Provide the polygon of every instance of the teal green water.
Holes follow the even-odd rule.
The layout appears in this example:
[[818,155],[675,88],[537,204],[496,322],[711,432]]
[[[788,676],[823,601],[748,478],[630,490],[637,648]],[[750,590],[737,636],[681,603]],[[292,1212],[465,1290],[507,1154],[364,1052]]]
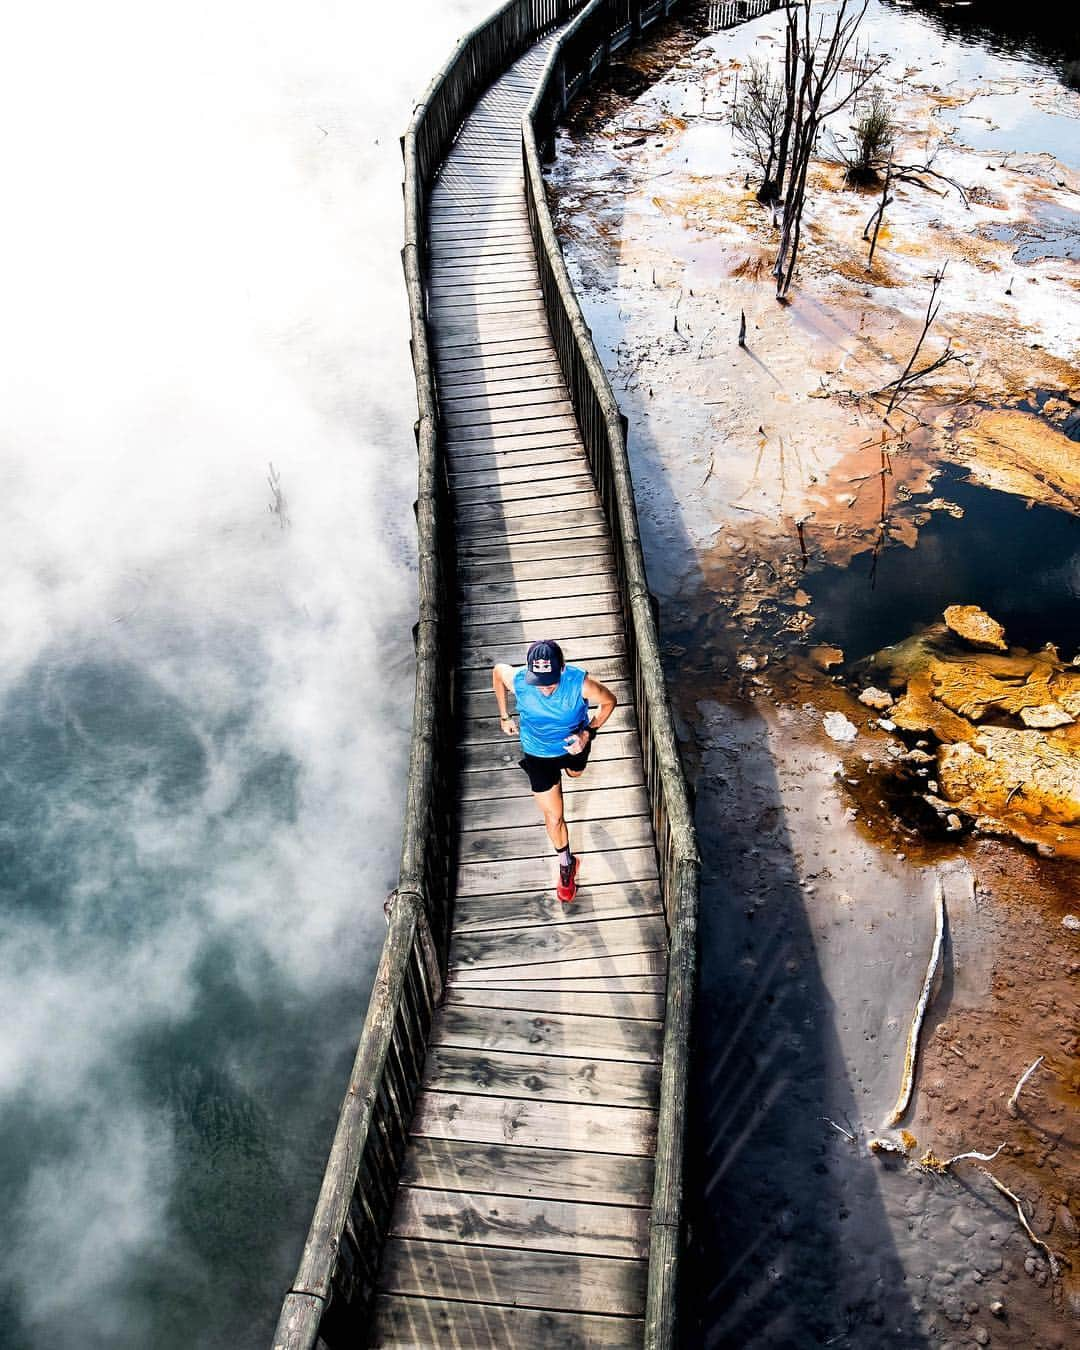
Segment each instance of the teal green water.
[[458,36],[491,6],[484,0],[408,0],[371,27],[370,7],[338,0],[152,6],[113,0],[89,8],[64,1],[7,15],[0,53],[0,148],[7,204],[0,230],[0,1017],[0,1345],[5,1350],[238,1350],[267,1344],[305,1236],[385,929],[382,905],[395,873],[413,694],[415,404],[401,270],[400,136],[417,96]]

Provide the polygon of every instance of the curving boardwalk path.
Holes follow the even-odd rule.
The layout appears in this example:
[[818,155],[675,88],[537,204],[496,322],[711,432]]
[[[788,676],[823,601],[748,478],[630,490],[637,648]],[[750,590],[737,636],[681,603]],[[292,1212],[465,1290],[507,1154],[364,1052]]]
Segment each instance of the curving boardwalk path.
[[[522,181],[520,118],[547,56],[547,42],[536,46],[482,97],[457,139],[430,196],[428,306],[457,529],[461,628],[460,827],[457,896],[446,995],[436,1017],[379,1281],[373,1337],[375,1346],[488,1347],[633,1346],[642,1344],[667,960],[654,842],[625,660],[625,632],[606,527],[546,322],[527,221]],[[572,847],[582,855],[579,898],[565,913],[554,896],[556,861],[519,767],[517,742],[501,736],[489,679],[493,661],[522,662],[526,642],[546,635],[613,689],[621,703],[595,744],[589,771],[566,792]]]

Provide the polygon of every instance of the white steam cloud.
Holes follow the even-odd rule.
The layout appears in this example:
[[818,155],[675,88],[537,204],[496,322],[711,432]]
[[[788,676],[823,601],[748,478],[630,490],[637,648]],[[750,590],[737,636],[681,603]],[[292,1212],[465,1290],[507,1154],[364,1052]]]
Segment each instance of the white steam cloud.
[[[395,875],[412,693],[414,403],[401,269],[400,137],[418,95],[457,37],[492,7],[489,0],[327,0],[165,4],[60,2],[13,10],[0,49],[0,155],[6,183],[0,246],[0,1140],[7,1223],[0,1263],[0,1306],[14,1346],[261,1345],[295,1260],[383,931],[382,900]],[[236,1256],[252,1214],[267,1228]]]

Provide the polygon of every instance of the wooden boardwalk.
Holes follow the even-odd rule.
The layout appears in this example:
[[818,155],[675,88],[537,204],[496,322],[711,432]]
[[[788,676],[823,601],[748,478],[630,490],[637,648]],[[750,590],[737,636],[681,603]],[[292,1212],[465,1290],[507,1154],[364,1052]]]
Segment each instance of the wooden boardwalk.
[[[455,142],[430,195],[428,308],[458,543],[460,619],[460,835],[454,926],[445,997],[437,1010],[396,1202],[378,1279],[373,1344],[382,1347],[638,1346],[642,1345],[667,968],[667,938],[639,739],[628,682],[625,628],[608,533],[545,316],[523,194],[520,119],[544,64],[550,39],[533,49],[483,95]],[[613,688],[620,705],[595,744],[588,773],[566,791],[571,845],[582,857],[579,898],[565,910],[555,898],[556,859],[518,764],[519,745],[501,735],[490,681],[494,661],[522,664],[528,640],[557,637],[570,659]]]

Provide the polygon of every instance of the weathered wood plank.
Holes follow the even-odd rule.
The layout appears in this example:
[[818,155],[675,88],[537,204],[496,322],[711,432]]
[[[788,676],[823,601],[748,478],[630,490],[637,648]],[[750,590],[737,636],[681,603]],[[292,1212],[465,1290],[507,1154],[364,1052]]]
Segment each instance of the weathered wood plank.
[[491,1052],[502,1050],[573,1057],[659,1062],[662,1031],[654,1021],[627,1019],[608,1019],[572,1014],[536,1014],[516,1010],[474,1009],[447,1005],[441,1008],[432,1030],[431,1046],[442,1045]]
[[511,892],[457,898],[455,933],[464,934],[476,931],[544,927],[552,923],[560,924],[661,913],[663,907],[658,883],[654,879],[603,885],[582,885],[572,906],[561,904],[552,894],[550,888],[531,892]]
[[[459,782],[459,799],[465,801],[496,798],[517,795],[534,807],[526,775],[516,760],[502,766],[505,772],[481,773],[463,775]],[[639,756],[607,761],[591,762],[584,776],[576,780],[563,776],[563,796],[570,796],[582,786],[597,789],[612,787],[622,788],[640,786],[644,780],[643,767]]]
[[515,1252],[501,1249],[448,1244],[414,1239],[391,1238],[387,1241],[379,1281],[379,1291],[490,1304],[518,1303],[533,1308],[640,1316],[644,1310],[646,1263],[642,1262],[558,1253],[537,1253],[526,1262]]
[[[568,981],[565,987],[587,989],[602,982],[617,988],[615,981],[625,977],[657,976],[666,979],[667,965],[667,952],[659,949],[620,955],[587,956],[538,963],[524,966],[515,961],[511,965],[484,967],[458,967],[449,971],[449,984],[460,986],[479,984],[512,988],[527,987],[535,981]],[[635,983],[628,987],[646,990],[657,987]]]
[[[575,1151],[621,1154],[625,1156],[652,1157],[655,1148],[656,1112],[642,1108],[618,1107],[578,1103],[555,1103],[424,1090],[418,1096],[411,1131],[414,1135],[482,1143],[558,1148],[572,1144]],[[601,1019],[585,1019],[595,1023]]]
[[612,1204],[647,1206],[651,1198],[653,1169],[651,1157],[642,1155],[620,1156],[598,1152],[576,1151],[564,1145],[556,1148],[530,1148],[520,1144],[480,1143],[414,1135],[402,1168],[401,1184],[453,1190],[481,1190],[491,1194],[534,1196],[568,1200],[590,1200],[601,1194],[610,1197]]
[[[553,850],[535,856],[484,861],[464,861],[459,864],[456,875],[456,892],[461,896],[501,893],[520,889],[532,891],[548,884],[554,887],[557,881],[557,861]],[[650,836],[648,846],[613,848],[581,852],[578,877],[579,884],[606,884],[648,880],[657,876],[657,858]],[[586,837],[586,826],[576,828],[571,842]]]
[[586,585],[585,591],[577,594],[504,602],[466,603],[461,606],[460,619],[464,629],[487,628],[494,624],[543,620],[563,621],[582,616],[602,615],[609,616],[616,627],[622,622],[621,601],[612,586],[591,588]]
[[[584,785],[572,794],[564,792],[564,805],[568,821],[572,824],[584,821],[600,820],[648,813],[650,804],[644,787],[594,789],[588,771],[580,782]],[[482,800],[472,800],[462,804],[459,824],[463,831],[509,828],[532,824],[539,816],[531,794],[521,793]]]
[[[444,1092],[464,1092],[501,1097],[655,1108],[659,1092],[659,1065],[634,1061],[580,1058],[559,1055],[548,1058],[529,1053],[485,1052],[451,1046],[433,1046],[429,1049],[424,1071],[423,1087]],[[454,1003],[475,1009],[481,1005],[457,996]],[[490,1002],[483,1005],[497,1011],[516,1011]],[[570,1010],[554,1014],[564,1017]]]
[[559,1350],[641,1350],[645,1328],[641,1318],[606,1316],[477,1303],[471,1304],[421,1297],[382,1295],[376,1300],[372,1350],[451,1350],[492,1350],[496,1347],[548,1347]]
[[642,1260],[648,1256],[648,1214],[642,1209],[612,1205],[413,1188],[399,1188],[389,1232],[394,1237],[464,1243],[529,1252],[568,1252]]
[[587,460],[581,447],[570,445],[563,447],[551,447],[542,453],[538,462],[523,464],[507,457],[507,452],[502,452],[490,463],[455,465],[449,469],[449,480],[455,492],[477,487],[506,486],[513,484],[531,485],[536,490],[535,480],[539,472],[546,482],[553,478],[582,477],[588,470]]
[[[461,834],[460,870],[482,863],[493,872],[500,874],[510,862],[541,859],[546,867],[536,869],[539,873],[547,869],[554,852],[542,822],[536,824],[492,831],[478,831]],[[653,833],[650,816],[643,815],[588,822],[568,821],[572,851],[581,857],[582,878],[593,871],[593,855],[618,850],[652,849]],[[463,897],[469,892],[459,889],[458,894]]]
[[618,1018],[629,1017],[660,1022],[664,1020],[666,1000],[663,992],[622,992],[608,988],[586,992],[528,988],[512,989],[452,986],[445,992],[446,1005],[515,1009],[523,1011],[561,1014],[568,1013]]
[[[486,515],[490,518],[531,516],[583,506],[594,506],[598,501],[591,478],[582,473],[580,466],[576,474],[568,476],[546,476],[543,485],[543,502],[537,502],[537,484],[524,482],[504,484],[499,482],[473,485],[454,485],[455,511],[462,517]],[[489,512],[478,511],[479,506],[495,508]]]
[[512,546],[493,546],[487,554],[476,551],[458,558],[458,575],[461,586],[482,587],[501,585],[511,586],[519,582],[544,582],[558,579],[601,578],[614,570],[614,560],[603,539],[591,538],[583,542],[592,549],[567,556],[560,556],[564,551],[560,546],[552,556],[516,558]]
[[[450,966],[455,978],[465,971],[519,965],[523,979],[529,974],[523,967],[557,961],[590,959],[597,963],[597,970],[581,973],[600,974],[607,969],[606,962],[619,956],[648,952],[664,952],[666,948],[666,930],[663,921],[653,915],[632,918],[589,921],[521,932],[509,931],[456,935],[451,948]],[[588,871],[596,871],[595,859],[604,855],[590,855]],[[639,869],[630,863],[625,870],[632,871]],[[636,850],[647,855],[650,850]]]
[[[520,744],[514,738],[506,737],[500,742],[468,743],[460,747],[459,768],[465,773],[486,773],[500,768],[517,767],[522,755]],[[604,732],[593,741],[588,767],[611,759],[639,757],[639,742],[636,732]],[[537,630],[536,638],[545,636],[543,630]]]
[[488,607],[593,594],[617,592],[618,580],[611,562],[601,567],[580,564],[566,569],[566,575],[533,580],[483,580],[483,574],[472,573],[461,587],[462,599],[466,601],[471,609],[479,611]]

